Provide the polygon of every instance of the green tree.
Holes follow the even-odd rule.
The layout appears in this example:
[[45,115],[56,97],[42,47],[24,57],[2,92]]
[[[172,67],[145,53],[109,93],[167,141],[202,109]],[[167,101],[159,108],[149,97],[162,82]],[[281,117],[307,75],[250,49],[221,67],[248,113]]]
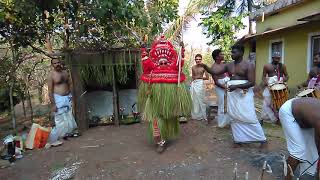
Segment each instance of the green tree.
[[233,9],[227,8],[220,8],[214,12],[210,14],[204,14],[208,16],[204,18],[203,17],[201,25],[204,27],[204,33],[207,37],[208,38],[213,39],[208,43],[211,45],[215,45],[219,47],[224,53],[226,56],[226,61],[231,60],[230,53],[230,48],[236,41],[236,32],[243,28],[244,28],[244,26],[241,20],[246,15],[235,16],[231,16],[232,10]]

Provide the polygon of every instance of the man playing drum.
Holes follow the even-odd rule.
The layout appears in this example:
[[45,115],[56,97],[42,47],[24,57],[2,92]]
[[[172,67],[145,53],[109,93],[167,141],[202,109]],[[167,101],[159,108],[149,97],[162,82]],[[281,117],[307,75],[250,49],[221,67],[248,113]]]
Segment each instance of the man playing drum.
[[278,119],[276,114],[276,110],[272,105],[272,100],[269,88],[270,88],[271,85],[276,84],[287,82],[289,78],[286,68],[286,66],[280,62],[281,58],[281,56],[279,52],[274,52],[272,56],[272,62],[268,64],[264,65],[263,72],[262,80],[265,86],[266,86],[263,92],[263,96],[264,98],[262,112],[261,117],[264,119],[269,119],[273,122],[276,122]]
[[319,148],[320,143],[319,139],[320,135],[320,113],[318,113],[320,106],[320,100],[315,98],[303,97],[305,98],[295,98],[289,100],[283,104],[279,111],[279,118],[281,122],[287,144],[287,148],[289,152],[289,156],[287,160],[288,170],[285,179],[288,180],[293,180],[291,169],[293,173],[298,166],[300,170],[299,177],[305,174],[315,175],[317,171],[317,163],[319,156]]
[[298,86],[298,89],[300,89],[304,87],[313,88],[320,90],[320,52],[316,54],[314,60],[314,66],[310,71],[308,77],[308,79],[303,83]]

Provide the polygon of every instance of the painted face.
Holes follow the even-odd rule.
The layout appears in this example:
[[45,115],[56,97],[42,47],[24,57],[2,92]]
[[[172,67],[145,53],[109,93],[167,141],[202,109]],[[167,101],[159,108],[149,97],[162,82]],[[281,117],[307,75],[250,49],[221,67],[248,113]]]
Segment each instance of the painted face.
[[58,59],[53,59],[51,64],[56,71],[61,71],[63,67],[62,68],[62,64],[60,60]]
[[231,56],[233,60],[236,60],[240,58],[243,54],[241,51],[235,48],[233,48],[231,52],[232,53]]
[[196,59],[195,60],[196,64],[200,64],[202,62],[202,58],[198,56],[194,58]]

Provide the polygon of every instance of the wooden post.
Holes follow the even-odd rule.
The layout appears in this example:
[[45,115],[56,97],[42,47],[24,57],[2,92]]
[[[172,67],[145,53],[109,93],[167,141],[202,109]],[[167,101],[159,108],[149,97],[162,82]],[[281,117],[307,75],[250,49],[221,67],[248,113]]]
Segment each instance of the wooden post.
[[114,65],[116,62],[115,52],[113,52],[112,55],[112,64],[113,62],[112,69],[112,80],[113,96],[113,108],[115,123],[116,126],[119,126],[120,125],[119,118],[119,102],[118,93],[116,77],[115,69],[115,65]]
[[73,98],[74,114],[78,127],[79,130],[82,131],[86,131],[89,127],[88,111],[87,106],[84,100],[81,96],[84,92],[84,88],[81,80],[80,71],[80,67],[78,66],[73,66],[71,62],[73,62],[71,58],[72,58],[72,55],[68,54],[68,61],[70,64],[70,70],[72,79],[73,87],[72,92]]

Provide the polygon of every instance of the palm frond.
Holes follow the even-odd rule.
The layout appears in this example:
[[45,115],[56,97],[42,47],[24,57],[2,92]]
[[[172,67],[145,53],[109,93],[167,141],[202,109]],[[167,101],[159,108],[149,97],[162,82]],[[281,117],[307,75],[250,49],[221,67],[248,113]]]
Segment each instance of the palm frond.
[[212,7],[215,3],[217,1],[207,0],[190,0],[183,15],[182,15],[172,23],[169,27],[164,33],[166,37],[170,40],[179,41],[181,38],[182,32],[188,28],[188,24],[193,20],[194,20],[196,15],[200,13],[200,12],[204,7],[209,8],[207,7]]

